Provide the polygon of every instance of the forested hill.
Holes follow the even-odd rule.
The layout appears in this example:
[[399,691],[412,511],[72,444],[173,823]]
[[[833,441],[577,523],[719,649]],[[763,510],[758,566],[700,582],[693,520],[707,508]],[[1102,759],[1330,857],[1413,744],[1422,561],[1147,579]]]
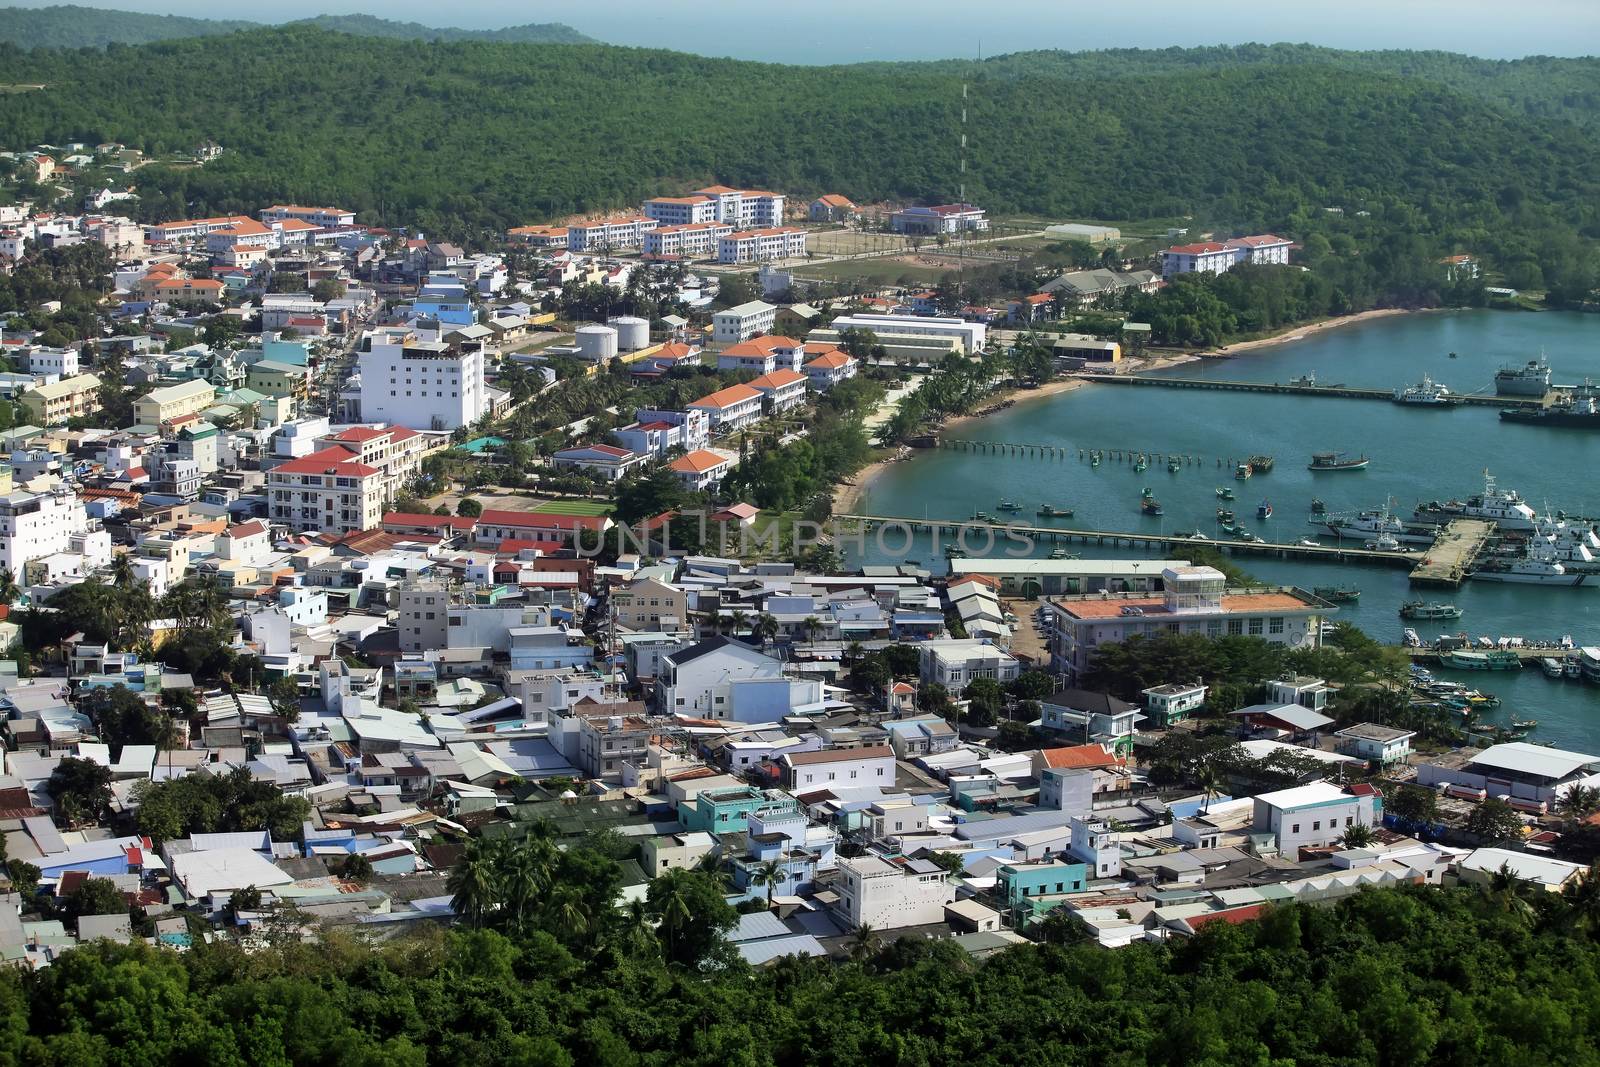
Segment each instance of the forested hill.
[[[461,235],[583,211],[612,209],[710,180],[810,194],[838,190],[859,201],[948,198],[955,192],[960,80],[938,66],[784,67],[617,47],[383,40],[294,26],[116,49],[87,63],[79,52],[0,50],[8,80],[46,83],[46,90],[8,96],[0,108],[0,147],[114,139],[153,153],[184,151],[209,138],[225,146],[223,157],[198,170],[138,170],[146,218],[239,211],[284,198],[345,204],[372,220]],[[1027,74],[978,75],[971,96],[969,196],[995,211],[1120,220],[1191,215],[1200,224],[1303,230],[1329,206],[1394,215],[1413,230],[1435,227],[1464,242],[1541,228],[1600,237],[1600,148],[1595,137],[1569,123],[1524,114],[1425,79],[1302,63],[1081,78]]]
[[[159,15],[67,5],[38,8],[0,8],[0,40],[25,48],[102,48],[112,44],[134,45],[172,39],[218,35],[262,27],[260,23],[238,20]],[[427,40],[460,40],[475,39],[530,43],[586,43],[592,39],[561,23],[529,24],[493,30],[472,30],[432,27],[413,22],[399,22],[358,14],[345,15],[322,15],[294,22],[362,36]]]

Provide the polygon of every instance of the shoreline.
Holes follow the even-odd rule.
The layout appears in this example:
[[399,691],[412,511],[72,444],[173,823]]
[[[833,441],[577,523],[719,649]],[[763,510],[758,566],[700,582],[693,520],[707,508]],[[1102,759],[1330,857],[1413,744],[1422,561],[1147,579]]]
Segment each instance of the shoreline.
[[1419,314],[1432,309],[1380,308],[1321,320],[1300,326],[1288,327],[1270,336],[1241,341],[1217,349],[1196,353],[1196,358],[1224,358],[1265,348],[1300,341],[1327,330],[1400,315]]

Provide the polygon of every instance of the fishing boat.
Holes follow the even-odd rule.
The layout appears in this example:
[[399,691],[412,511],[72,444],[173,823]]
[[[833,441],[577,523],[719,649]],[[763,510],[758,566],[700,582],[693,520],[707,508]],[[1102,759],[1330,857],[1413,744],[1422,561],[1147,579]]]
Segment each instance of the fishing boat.
[[1220,523],[1219,529],[1224,533],[1233,536],[1237,536],[1242,535],[1245,531],[1239,526],[1234,523]]
[[1046,504],[1040,507],[1035,515],[1040,518],[1072,518],[1075,512],[1070,508],[1058,508],[1052,505]]
[[966,550],[957,544],[951,543],[944,545],[943,551],[947,559],[965,558],[969,555]]
[[1508,650],[1488,650],[1482,651],[1454,650],[1441,654],[1441,662],[1448,667],[1465,670],[1516,670],[1522,668],[1521,660],[1516,653]]
[[1574,393],[1547,407],[1504,409],[1498,414],[1502,421],[1524,423],[1548,427],[1584,429],[1600,429],[1600,405],[1592,391],[1585,390]]
[[1009,500],[1003,500],[996,505],[997,511],[1008,513],[1017,513],[1023,510],[1022,505]]
[[1313,471],[1348,471],[1365,469],[1369,464],[1369,458],[1365,455],[1353,456],[1340,452],[1313,453],[1309,467]]
[[1216,517],[1219,522],[1224,523],[1230,523],[1234,521],[1235,515],[1232,510],[1224,508],[1219,508],[1216,512]]
[[1313,588],[1313,594],[1324,600],[1336,603],[1348,603],[1357,601],[1361,595],[1361,589],[1351,586],[1321,586]]
[[991,521],[991,516],[987,513],[983,511],[975,511],[970,521],[983,522],[987,522]]
[[1238,537],[1239,540],[1249,543],[1261,543],[1263,539],[1248,530],[1240,530]]
[[1312,515],[1322,515],[1326,513],[1326,504],[1319,498],[1313,498],[1309,508]]
[[1275,462],[1274,456],[1258,454],[1248,458],[1247,462],[1255,474],[1266,474],[1272,472]]
[[1072,560],[1080,558],[1078,554],[1069,551],[1063,548],[1056,548],[1049,553],[1049,558],[1053,560]]
[[1149,464],[1145,456],[1141,455],[1136,460],[1133,470],[1138,474],[1148,469]]
[[1417,406],[1447,406],[1455,404],[1457,400],[1445,386],[1432,380],[1430,376],[1425,375],[1420,383],[1396,389],[1393,398],[1396,403]]
[[1152,496],[1145,496],[1141,502],[1141,510],[1145,515],[1158,516],[1165,514],[1163,508],[1159,501]]
[[1234,474],[1235,479],[1240,480],[1245,480],[1251,478],[1254,472],[1252,466],[1246,462],[1242,462],[1236,466]]
[[1101,458],[1100,453],[1096,452],[1091,454],[1090,459],[1090,463],[1091,467],[1098,467],[1101,463]]
[[1314,539],[1308,538],[1301,538],[1295,543],[1302,547],[1322,547],[1320,542]]
[[1182,470],[1182,465],[1180,461],[1176,459],[1169,459],[1167,466],[1168,473],[1178,473]]
[[1218,499],[1230,501],[1235,499],[1235,494],[1232,488],[1224,486],[1216,488],[1215,494]]
[[1273,507],[1269,501],[1263,500],[1258,506],[1256,510],[1257,518],[1263,520],[1271,518],[1273,513]]
[[1563,678],[1565,673],[1565,667],[1562,661],[1551,657],[1542,657],[1539,661],[1541,668],[1546,675],[1553,678]]
[[1404,628],[1403,633],[1403,643],[1406,647],[1413,648],[1421,647],[1421,639],[1416,630],[1412,628]]
[[1402,604],[1399,609],[1401,619],[1420,620],[1454,619],[1460,618],[1463,613],[1461,608],[1451,604],[1417,601],[1409,601]]

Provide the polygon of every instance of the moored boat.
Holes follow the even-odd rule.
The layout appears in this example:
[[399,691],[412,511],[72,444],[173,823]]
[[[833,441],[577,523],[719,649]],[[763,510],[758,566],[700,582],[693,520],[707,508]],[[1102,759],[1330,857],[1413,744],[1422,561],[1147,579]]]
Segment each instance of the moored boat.
[[1234,490],[1230,487],[1223,486],[1216,489],[1215,494],[1218,499],[1226,500],[1230,501],[1235,499],[1235,495]]
[[1433,381],[1430,376],[1425,375],[1420,383],[1396,389],[1393,397],[1394,401],[1401,404],[1423,406],[1448,406],[1456,403],[1456,399],[1445,385]]
[[1146,496],[1142,499],[1141,506],[1141,510],[1144,514],[1152,516],[1159,516],[1164,514],[1163,508],[1160,502],[1152,496]]
[[1326,513],[1326,504],[1319,498],[1313,498],[1309,508],[1312,515],[1322,515]]
[[1343,585],[1339,586],[1319,586],[1313,588],[1313,594],[1322,599],[1337,603],[1346,603],[1353,602],[1359,599],[1361,595],[1361,589],[1352,586]]
[[1482,651],[1455,650],[1441,654],[1441,660],[1445,666],[1465,670],[1513,670],[1520,669],[1522,665],[1520,657],[1514,652],[1506,650],[1490,650]]
[[1461,608],[1451,604],[1417,601],[1409,601],[1402,604],[1399,609],[1401,619],[1416,620],[1459,619],[1463,613]]
[[1263,500],[1258,506],[1256,513],[1258,518],[1263,520],[1271,518],[1273,513],[1273,508],[1270,501]]
[[1502,366],[1496,374],[1494,380],[1496,395],[1502,395],[1542,397],[1549,391],[1551,383],[1551,366],[1542,359],[1530,360],[1520,367],[1510,365]]
[[1564,677],[1565,667],[1561,660],[1550,657],[1542,657],[1539,661],[1541,668],[1546,675],[1553,678],[1559,678]]
[[1040,507],[1035,515],[1040,518],[1072,518],[1075,512],[1070,508],[1058,508],[1052,505],[1046,504]]
[[1018,513],[1023,510],[1022,505],[1009,500],[1002,500],[996,506],[997,511],[1008,513]]
[[1252,466],[1248,463],[1240,463],[1235,467],[1234,477],[1238,480],[1245,480],[1251,478],[1254,472]]
[[1308,469],[1315,471],[1349,471],[1365,469],[1370,461],[1366,455],[1354,456],[1340,452],[1313,453]]

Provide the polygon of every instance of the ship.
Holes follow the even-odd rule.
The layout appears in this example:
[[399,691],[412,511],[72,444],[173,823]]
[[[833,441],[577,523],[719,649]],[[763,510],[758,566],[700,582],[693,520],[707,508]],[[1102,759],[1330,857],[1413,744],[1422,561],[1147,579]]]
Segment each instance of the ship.
[[1455,605],[1435,602],[1409,601],[1400,605],[1399,614],[1402,619],[1413,620],[1459,619],[1463,613],[1462,609]]
[[1176,459],[1169,459],[1167,466],[1168,473],[1179,473],[1182,468],[1181,462]]
[[1216,518],[1219,523],[1231,523],[1235,521],[1235,514],[1231,509],[1221,508],[1216,509]]
[[1272,505],[1269,501],[1263,500],[1258,506],[1256,514],[1258,518],[1263,520],[1271,518],[1273,511]]
[[1325,515],[1327,510],[1326,505],[1320,498],[1313,498],[1310,505],[1310,513],[1314,515]]
[[1314,387],[1317,385],[1316,372],[1313,370],[1307,374],[1292,378],[1289,384],[1293,387]]
[[1582,585],[1588,576],[1586,573],[1569,571],[1542,542],[1530,542],[1525,556],[1513,559],[1494,558],[1486,561],[1469,575],[1477,580],[1570,587]]
[[1498,488],[1492,474],[1484,470],[1485,487],[1482,493],[1471,496],[1464,501],[1429,502],[1418,507],[1413,515],[1417,521],[1442,523],[1451,518],[1483,519],[1494,522],[1503,530],[1530,531],[1534,529],[1536,516],[1534,509],[1525,503],[1515,490]]
[[1159,501],[1152,496],[1145,496],[1141,502],[1141,510],[1145,515],[1158,516],[1165,514],[1163,508]]
[[1530,360],[1523,366],[1506,365],[1501,367],[1494,379],[1496,394],[1504,396],[1529,396],[1542,397],[1549,391],[1551,382],[1551,367],[1542,359]]
[[1251,464],[1247,462],[1237,464],[1235,469],[1234,476],[1236,480],[1245,480],[1251,478],[1254,472]]
[[1561,660],[1550,657],[1542,657],[1539,661],[1541,668],[1547,676],[1554,678],[1563,678],[1565,674],[1565,666]]
[[1309,467],[1313,471],[1341,471],[1365,469],[1369,464],[1369,459],[1366,455],[1354,456],[1339,452],[1313,453]]
[[1393,398],[1395,402],[1408,405],[1431,406],[1447,406],[1456,403],[1456,399],[1445,386],[1432,380],[1430,376],[1425,375],[1420,383],[1396,389]]
[[1048,504],[1040,506],[1036,514],[1040,518],[1072,518],[1075,512],[1070,508],[1059,508]]
[[996,505],[997,512],[1018,513],[1023,510],[1022,505],[1009,500],[1003,500]]
[[1430,544],[1437,538],[1437,527],[1421,524],[1409,524],[1392,515],[1387,508],[1363,510],[1355,514],[1337,513],[1310,517],[1309,524],[1337,538],[1366,540],[1389,538],[1401,543]]
[[1562,400],[1547,407],[1512,409],[1501,409],[1500,420],[1552,428],[1600,429],[1600,406],[1593,392],[1585,390],[1576,392]]
[[1233,489],[1229,487],[1224,486],[1216,488],[1215,494],[1218,499],[1226,500],[1230,501],[1235,499],[1235,494]]
[[1335,603],[1348,603],[1357,601],[1361,595],[1361,589],[1351,586],[1320,586],[1313,588],[1313,594],[1324,600]]
[[1520,657],[1515,652],[1507,650],[1470,651],[1466,650],[1454,650],[1440,654],[1444,666],[1460,669],[1473,670],[1513,670],[1520,669],[1522,665]]

